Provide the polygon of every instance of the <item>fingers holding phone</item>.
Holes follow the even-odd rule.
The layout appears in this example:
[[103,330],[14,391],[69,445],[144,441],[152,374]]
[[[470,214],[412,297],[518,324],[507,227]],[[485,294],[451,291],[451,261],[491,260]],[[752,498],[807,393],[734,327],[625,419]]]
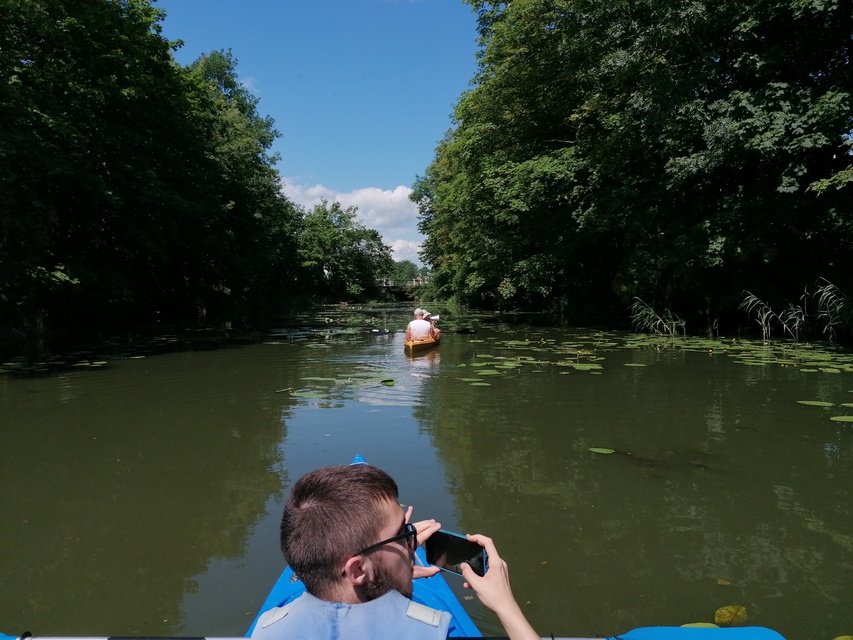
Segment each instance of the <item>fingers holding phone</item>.
[[479,575],[469,566],[463,566],[461,572],[466,581],[464,587],[473,589],[485,606],[495,611],[515,601],[511,590],[508,572],[508,565],[499,555],[492,539],[480,534],[466,536],[468,540],[477,544],[483,548],[487,554],[489,563],[488,570],[484,575]]

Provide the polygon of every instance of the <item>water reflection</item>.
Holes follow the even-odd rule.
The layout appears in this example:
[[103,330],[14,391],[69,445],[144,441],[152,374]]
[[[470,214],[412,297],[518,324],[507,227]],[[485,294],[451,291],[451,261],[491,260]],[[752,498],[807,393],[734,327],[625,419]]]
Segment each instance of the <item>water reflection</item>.
[[[359,451],[399,481],[403,500],[452,529],[491,534],[511,566],[515,592],[539,632],[583,636],[613,634],[636,626],[710,620],[716,607],[734,603],[746,605],[754,623],[771,626],[789,637],[835,637],[853,625],[845,599],[853,580],[849,469],[853,452],[853,428],[828,420],[836,409],[798,405],[795,400],[853,401],[851,373],[806,372],[795,366],[751,364],[720,349],[625,348],[623,335],[500,325],[482,328],[476,336],[446,333],[439,348],[408,359],[399,334],[292,329],[246,347],[117,361],[96,371],[68,371],[40,378],[0,378],[0,458],[4,519],[1,540],[3,571],[0,605],[6,631],[30,630],[43,634],[241,634],[281,568],[276,539],[282,501],[291,480],[318,466],[345,462]],[[465,601],[487,633],[499,633],[496,622],[474,602]],[[592,454],[590,447],[612,447],[617,455]]]

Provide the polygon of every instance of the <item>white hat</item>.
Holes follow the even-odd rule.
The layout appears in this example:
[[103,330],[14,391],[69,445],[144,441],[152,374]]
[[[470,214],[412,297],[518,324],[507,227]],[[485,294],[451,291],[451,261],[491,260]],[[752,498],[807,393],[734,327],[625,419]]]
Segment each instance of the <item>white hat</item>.
[[426,309],[421,309],[422,313],[423,313],[424,317],[427,317],[431,315]]

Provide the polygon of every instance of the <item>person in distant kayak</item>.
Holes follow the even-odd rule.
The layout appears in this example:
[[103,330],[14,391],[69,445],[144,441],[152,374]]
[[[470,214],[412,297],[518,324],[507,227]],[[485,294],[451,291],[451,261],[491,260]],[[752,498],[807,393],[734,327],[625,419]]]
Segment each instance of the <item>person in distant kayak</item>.
[[[255,640],[272,640],[349,638],[439,640],[447,637],[452,615],[412,601],[413,578],[433,576],[440,570],[436,567],[422,567],[414,565],[414,553],[419,543],[438,531],[441,525],[433,519],[410,524],[412,506],[404,512],[398,502],[398,486],[387,473],[371,465],[358,464],[319,469],[303,476],[293,487],[284,509],[281,526],[281,548],[286,561],[306,586],[306,593],[287,605],[269,610],[260,617],[251,636]],[[511,591],[506,563],[501,559],[491,539],[481,535],[468,537],[485,548],[489,556],[489,570],[481,578],[467,564],[461,567],[466,587],[473,589],[485,606],[495,612],[512,640],[539,640],[538,636],[526,620]]]
[[414,312],[415,319],[408,324],[406,332],[406,341],[421,340],[432,338],[436,339],[440,336],[440,331],[433,322],[429,320],[430,314],[424,309],[416,308]]

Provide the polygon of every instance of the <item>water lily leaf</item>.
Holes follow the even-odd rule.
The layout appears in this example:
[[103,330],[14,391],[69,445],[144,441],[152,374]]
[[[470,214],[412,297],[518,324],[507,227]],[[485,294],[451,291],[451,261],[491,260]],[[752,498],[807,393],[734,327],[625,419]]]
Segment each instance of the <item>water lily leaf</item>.
[[836,374],[841,373],[841,370],[836,368],[831,367],[828,367],[819,369],[823,372],[827,373]]
[[716,584],[720,586],[728,586],[732,584],[730,581],[723,579],[716,579]]
[[846,636],[839,636],[833,639],[834,640],[853,640],[853,636],[849,635],[844,635]]
[[625,363],[624,366],[631,367],[645,367],[648,365],[641,363]]
[[834,403],[821,401],[807,400],[798,400],[797,403],[810,406],[827,407],[834,406]]
[[608,448],[607,448],[592,447],[588,450],[595,453],[604,454],[612,454],[616,452],[615,450]]
[[470,385],[471,386],[492,386],[491,383],[484,382],[480,381],[476,382],[469,383]]
[[395,382],[393,379],[385,379],[381,381],[381,385],[382,384],[386,386],[394,386]]
[[853,407],[853,403],[842,403],[838,406],[845,407]]
[[743,605],[729,605],[719,608],[715,613],[715,621],[718,625],[725,626],[731,626],[745,622],[748,618],[746,609]]
[[489,370],[477,371],[477,375],[483,376],[490,375],[501,375],[501,372],[493,369]]
[[681,625],[682,628],[721,628],[716,624],[712,623],[700,622],[690,623]]
[[853,422],[853,416],[834,416],[829,419],[831,420],[839,422]]

